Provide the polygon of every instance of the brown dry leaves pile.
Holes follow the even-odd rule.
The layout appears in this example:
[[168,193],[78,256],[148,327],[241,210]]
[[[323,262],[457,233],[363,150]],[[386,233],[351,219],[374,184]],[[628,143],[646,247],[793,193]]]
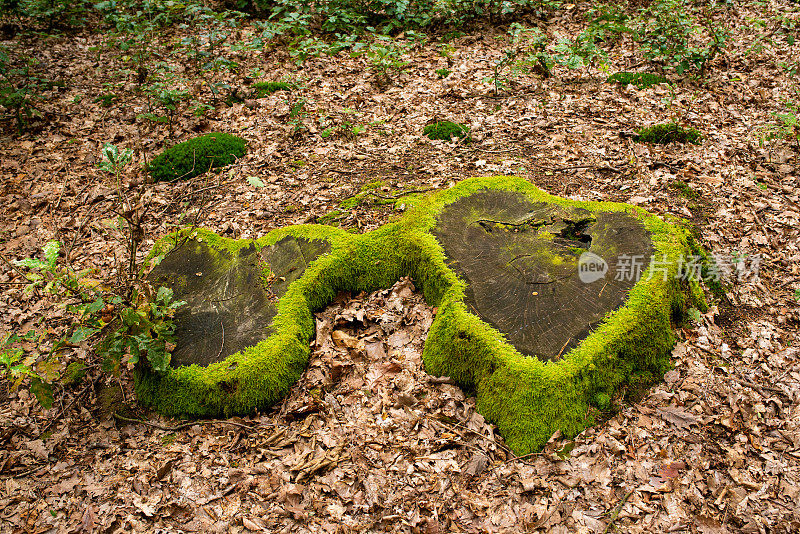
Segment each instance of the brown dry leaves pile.
[[[761,254],[760,281],[733,284],[722,301],[690,329],[680,331],[670,373],[641,399],[570,442],[556,435],[542,454],[516,459],[474,408],[474,400],[448,381],[425,374],[420,354],[433,314],[408,280],[372,295],[342,296],[318,317],[318,333],[308,371],[274,412],[226,422],[200,422],[172,431],[110,418],[117,397],[133,406],[131,385],[91,374],[93,381],[65,391],[60,405],[44,413],[25,390],[3,391],[0,413],[0,530],[18,532],[237,531],[292,532],[522,532],[795,532],[800,530],[800,309],[793,293],[800,288],[798,150],[783,140],[759,144],[760,130],[773,121],[793,83],[777,65],[797,60],[797,49],[779,45],[757,50],[758,39],[776,31],[774,20],[759,34],[748,20],[788,12],[788,3],[729,9],[733,45],[716,61],[705,86],[686,79],[672,90],[664,86],[643,90],[608,85],[599,71],[567,72],[546,80],[523,76],[499,99],[483,81],[506,44],[493,29],[459,38],[447,58],[433,41],[409,55],[410,69],[387,87],[375,80],[364,57],[312,58],[298,68],[281,46],[262,52],[227,52],[245,71],[258,66],[273,79],[288,77],[304,81],[294,96],[308,101],[303,134],[291,136],[286,93],[217,110],[205,119],[182,114],[173,130],[135,120],[142,110],[131,79],[122,78],[123,105],[105,110],[92,100],[118,72],[87,52],[101,37],[89,34],[24,43],[50,76],[71,82],[50,96],[59,113],[40,134],[2,139],[0,164],[0,249],[9,260],[34,255],[53,236],[64,242],[74,267],[96,267],[105,280],[117,276],[124,253],[108,224],[114,183],[95,167],[104,141],[135,149],[139,162],[171,143],[204,131],[223,130],[248,138],[250,153],[231,169],[187,184],[145,185],[147,245],[178,223],[194,219],[230,237],[258,238],[271,228],[323,217],[370,180],[384,180],[378,194],[391,197],[401,189],[441,188],[461,176],[519,173],[554,194],[584,199],[633,202],[656,212],[690,218],[714,252]],[[1,265],[0,323],[3,331],[26,331],[41,317],[56,331],[67,321],[63,309],[21,294],[19,274]],[[639,126],[678,118],[702,130],[702,145],[656,147],[634,144],[624,134]],[[428,141],[420,131],[432,118],[470,123],[476,143],[465,145]],[[339,225],[370,230],[387,221],[392,210],[366,202],[339,215]],[[544,28],[553,35],[575,35],[585,5],[564,10]],[[325,124],[366,124],[360,136],[319,136]],[[610,58],[615,71],[639,61],[622,46]],[[166,428],[175,424],[150,414],[125,412]],[[124,177],[133,190],[144,176],[137,168]],[[247,85],[234,75],[216,72],[214,80]],[[696,199],[680,194],[677,181],[696,191]],[[246,177],[259,176],[267,186],[255,190]],[[445,67],[454,73],[441,81],[433,70]],[[81,347],[72,359],[90,353]]]

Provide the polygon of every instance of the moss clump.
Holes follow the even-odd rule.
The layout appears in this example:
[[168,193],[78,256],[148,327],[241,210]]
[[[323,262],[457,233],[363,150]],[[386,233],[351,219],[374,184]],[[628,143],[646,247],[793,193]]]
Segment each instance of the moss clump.
[[433,140],[442,140],[449,141],[454,137],[465,139],[466,141],[470,140],[468,127],[464,125],[448,121],[441,121],[425,126],[423,133],[424,135]]
[[670,83],[668,79],[658,74],[648,73],[619,72],[612,75],[607,78],[607,83],[618,83],[624,85],[632,84],[640,89],[647,88],[651,86],[663,83]]
[[669,186],[679,192],[683,196],[688,199],[695,199],[699,197],[699,193],[685,182],[679,180],[675,180],[670,182]]
[[[556,429],[571,438],[593,422],[594,406],[604,407],[621,392],[642,381],[654,381],[669,368],[669,351],[674,342],[672,327],[691,307],[706,308],[698,282],[678,278],[679,260],[691,250],[688,231],[663,221],[639,208],[623,204],[573,201],[548,195],[520,177],[471,178],[438,193],[409,199],[410,210],[400,219],[371,232],[353,235],[331,226],[301,225],[274,230],[254,243],[259,250],[274,244],[288,236],[329,242],[330,251],[311,262],[303,275],[291,283],[277,304],[278,312],[269,328],[276,333],[261,342],[206,367],[184,366],[157,373],[141,364],[137,369],[137,391],[140,400],[168,415],[211,416],[251,413],[277,403],[303,374],[310,354],[309,341],[314,335],[314,311],[324,308],[342,291],[362,292],[388,287],[402,276],[411,276],[437,314],[425,344],[423,358],[427,373],[454,378],[462,388],[476,393],[478,411],[497,426],[514,453],[524,454],[541,449]],[[467,285],[448,264],[442,246],[433,234],[441,211],[458,200],[487,189],[499,189],[520,193],[529,201],[599,212],[624,212],[640,220],[650,236],[658,266],[649,265],[631,290],[624,305],[609,313],[582,342],[554,362],[523,356],[501,333],[470,311],[466,301]],[[252,242],[228,240],[206,230],[188,230],[160,239],[150,256],[158,256],[181,241],[178,237],[204,240],[209,245],[226,251]]]
[[147,169],[155,181],[172,181],[178,179],[189,179],[204,173],[213,168],[222,167],[233,163],[244,155],[246,150],[246,141],[240,137],[223,133],[209,133],[178,144],[164,151],[149,164]]
[[684,128],[676,123],[665,123],[663,124],[658,124],[637,130],[633,140],[638,142],[660,144],[667,144],[673,142],[699,144],[702,135],[695,129],[691,128]]
[[82,362],[72,362],[67,367],[62,378],[62,383],[67,387],[75,385],[82,381],[87,373],[87,366]]
[[278,91],[290,91],[292,86],[287,82],[266,81],[264,82],[257,82],[252,85],[254,90],[253,94],[254,98],[262,98],[270,95]]

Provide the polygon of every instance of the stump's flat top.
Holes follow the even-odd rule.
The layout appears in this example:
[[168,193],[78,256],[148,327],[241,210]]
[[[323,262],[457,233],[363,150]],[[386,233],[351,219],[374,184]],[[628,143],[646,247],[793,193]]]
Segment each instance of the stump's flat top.
[[[178,309],[175,316],[176,332],[176,348],[172,353],[171,366],[176,367],[194,364],[205,366],[223,359],[259,342],[272,334],[271,323],[277,312],[276,303],[292,281],[301,276],[311,261],[330,248],[326,241],[310,241],[288,236],[276,244],[262,249],[260,255],[253,245],[240,249],[237,253],[214,249],[205,242],[188,240],[169,252],[149,276],[154,284],[173,288],[175,300],[184,300],[188,303]],[[268,265],[272,273],[268,280],[263,279],[264,261]]]
[[[521,193],[499,190],[484,190],[461,199],[443,208],[433,232],[444,248],[449,265],[468,282],[466,303],[472,311],[503,333],[508,341],[523,354],[546,360],[558,359],[585,338],[607,313],[623,305],[627,298],[627,293],[637,280],[635,265],[644,273],[653,252],[651,239],[641,221],[623,212],[591,212],[587,210],[531,201]],[[607,271],[601,276],[602,263],[606,261]]]

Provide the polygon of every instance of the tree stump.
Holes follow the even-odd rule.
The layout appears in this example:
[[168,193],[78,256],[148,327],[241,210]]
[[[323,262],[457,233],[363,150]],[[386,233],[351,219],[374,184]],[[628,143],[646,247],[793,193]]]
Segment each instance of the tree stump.
[[370,291],[389,287],[402,276],[411,276],[437,313],[425,343],[423,358],[428,373],[448,376],[476,395],[478,411],[497,425],[511,450],[521,455],[541,449],[556,429],[569,438],[582,430],[622,392],[657,380],[668,369],[673,327],[692,306],[704,310],[705,302],[698,280],[681,276],[682,259],[699,251],[686,230],[630,205],[573,201],[548,195],[519,177],[471,178],[438,193],[402,199],[412,207],[399,219],[362,236],[322,225],[301,225],[277,229],[255,242],[224,239],[206,230],[189,229],[161,240],[154,251],[167,254],[150,275],[153,282],[171,287],[177,299],[188,301],[176,316],[178,342],[168,371],[157,373],[140,360],[136,382],[139,399],[168,415],[211,416],[252,413],[278,402],[305,371],[314,334],[314,312],[328,305],[340,291]]
[[[585,209],[531,201],[521,193],[499,190],[486,190],[461,199],[443,209],[433,233],[444,248],[450,266],[466,280],[468,285],[466,303],[476,314],[505,335],[509,342],[523,354],[546,360],[558,359],[585,338],[608,313],[622,305],[636,280],[625,271],[625,258],[649,259],[653,251],[650,237],[641,221],[630,215],[618,212],[591,212]],[[588,257],[599,258],[608,265],[606,276],[585,282],[579,275],[579,259]]]
[[276,243],[257,251],[253,243],[234,251],[212,247],[206,242],[187,239],[171,251],[149,275],[153,285],[163,285],[173,288],[175,300],[184,300],[186,304],[178,309],[174,319],[176,326],[176,347],[171,355],[171,367],[195,365],[206,366],[224,359],[269,337],[274,331],[271,326],[277,312],[276,301],[286,293],[289,284],[303,275],[308,265],[321,254],[329,250],[329,245],[324,241],[287,236]]

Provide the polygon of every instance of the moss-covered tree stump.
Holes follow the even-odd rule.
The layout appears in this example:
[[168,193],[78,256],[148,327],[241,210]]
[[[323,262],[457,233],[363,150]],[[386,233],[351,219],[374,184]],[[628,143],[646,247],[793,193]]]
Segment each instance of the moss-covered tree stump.
[[428,373],[449,376],[476,395],[479,411],[499,428],[511,448],[520,455],[540,449],[556,429],[572,437],[592,422],[593,405],[602,409],[628,383],[655,379],[667,370],[673,323],[682,319],[688,307],[705,305],[697,282],[677,276],[681,257],[690,253],[688,232],[635,207],[622,204],[577,202],[550,196],[520,178],[475,178],[436,194],[414,198],[414,208],[399,220],[367,234],[353,235],[333,227],[305,225],[277,229],[256,242],[227,240],[205,230],[183,231],[160,240],[152,255],[165,258],[150,274],[154,281],[173,287],[176,297],[189,302],[176,317],[178,341],[169,371],[156,373],[142,365],[136,374],[139,398],[168,415],[211,416],[248,413],[277,403],[305,370],[314,333],[313,312],[329,304],[339,291],[369,291],[390,286],[402,276],[411,276],[438,312],[426,342],[423,357]]

